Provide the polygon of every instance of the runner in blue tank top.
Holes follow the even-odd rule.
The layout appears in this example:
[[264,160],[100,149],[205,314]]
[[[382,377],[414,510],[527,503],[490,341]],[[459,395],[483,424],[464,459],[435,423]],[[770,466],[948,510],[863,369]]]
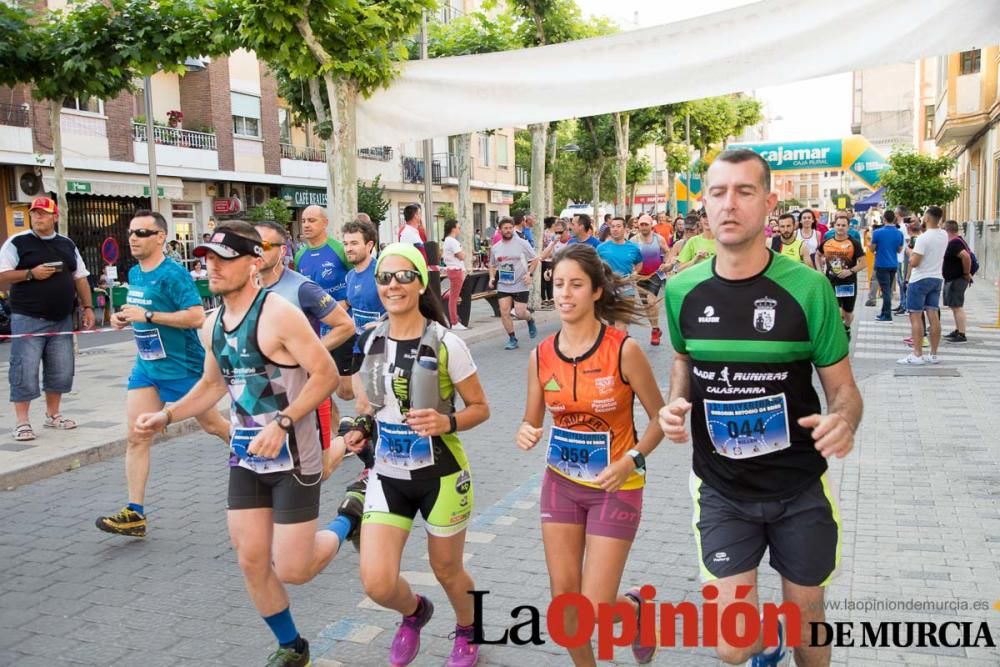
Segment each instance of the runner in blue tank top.
[[301,584],[310,580],[331,561],[351,528],[347,517],[338,517],[327,529],[317,532],[322,459],[314,411],[334,391],[339,380],[333,363],[300,310],[259,286],[259,272],[263,262],[263,244],[258,232],[249,223],[232,221],[217,227],[209,242],[197,247],[194,255],[207,258],[210,291],[223,298],[223,306],[201,327],[202,342],[213,351],[206,356],[202,377],[190,392],[171,408],[138,416],[136,429],[149,436],[176,420],[180,421],[213,407],[228,392],[232,403],[227,524],[250,597],[279,644],[267,663],[275,667],[303,667],[310,664],[309,643],[300,636],[291,615],[285,583]]

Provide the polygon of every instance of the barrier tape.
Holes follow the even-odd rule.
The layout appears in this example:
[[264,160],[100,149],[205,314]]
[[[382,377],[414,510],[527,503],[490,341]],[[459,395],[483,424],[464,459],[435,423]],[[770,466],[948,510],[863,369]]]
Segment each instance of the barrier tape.
[[74,331],[54,332],[36,333],[0,335],[0,339],[30,338],[35,337],[50,337],[64,335],[91,334],[124,331],[129,331],[132,327],[127,327],[122,329],[106,328]]

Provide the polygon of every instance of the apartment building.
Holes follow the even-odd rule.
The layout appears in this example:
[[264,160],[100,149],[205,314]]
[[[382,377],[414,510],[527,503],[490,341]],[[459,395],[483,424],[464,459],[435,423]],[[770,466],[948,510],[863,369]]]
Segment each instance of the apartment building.
[[976,251],[987,276],[995,280],[1000,274],[1000,126],[1000,44],[939,57],[924,59],[917,64],[917,87],[916,96],[918,111],[913,130],[914,140],[925,152],[954,155],[957,159],[954,177],[961,188],[960,196],[947,207],[947,216],[966,223],[965,236]]
[[[327,175],[323,146],[310,125],[296,125],[287,103],[278,96],[275,78],[251,51],[239,50],[221,58],[189,60],[186,74],[159,73],[150,78],[158,206],[170,225],[169,238],[182,240],[189,246],[222,220],[244,216],[248,209],[281,196],[295,211],[296,221],[308,204],[325,205]],[[67,98],[62,104],[60,119],[69,208],[62,216],[61,227],[76,241],[89,267],[101,267],[100,248],[106,238],[115,238],[122,252],[118,268],[121,276],[131,262],[127,249],[127,226],[132,210],[149,206],[149,152],[143,82],[138,82],[140,90],[109,100]],[[28,228],[27,208],[32,197],[55,191],[48,103],[34,100],[26,86],[0,89],[0,201],[4,205],[0,239]],[[509,212],[515,193],[528,190],[528,174],[514,165],[514,128],[473,135],[472,152],[473,219],[480,230]],[[424,160],[420,141],[397,145],[358,147],[358,175],[364,182],[379,177],[391,208],[379,231],[382,241],[395,239],[405,205],[423,202]],[[435,215],[444,204],[457,204],[457,168],[452,140],[435,138],[431,168]],[[446,21],[470,9],[470,0],[453,0],[440,9],[438,19]],[[49,0],[49,9],[65,5],[64,0]]]
[[914,67],[911,62],[877,67],[854,72],[853,77],[852,133],[864,136],[871,144],[885,155],[889,155],[894,146],[913,146],[914,98],[915,86]]

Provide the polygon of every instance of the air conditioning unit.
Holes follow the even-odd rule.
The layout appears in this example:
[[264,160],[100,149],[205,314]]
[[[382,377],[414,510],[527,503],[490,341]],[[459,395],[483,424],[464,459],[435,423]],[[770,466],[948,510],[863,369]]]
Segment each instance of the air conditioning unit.
[[251,191],[251,195],[249,203],[253,206],[262,206],[270,197],[270,192],[268,186],[257,185],[252,187]]
[[36,170],[34,167],[26,166],[28,167],[15,167],[14,187],[10,190],[11,202],[30,203],[34,197],[45,195],[45,190],[41,175]]

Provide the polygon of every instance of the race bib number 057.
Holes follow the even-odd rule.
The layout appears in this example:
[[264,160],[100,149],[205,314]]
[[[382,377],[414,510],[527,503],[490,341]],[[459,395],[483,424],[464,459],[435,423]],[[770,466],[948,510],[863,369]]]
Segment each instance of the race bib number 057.
[[377,461],[392,466],[412,471],[434,465],[434,454],[431,438],[426,436],[420,437],[409,426],[378,421],[378,441],[375,454]]
[[790,448],[790,442],[786,396],[782,394],[751,399],[732,401],[705,400],[704,405],[708,431],[716,454],[733,459],[746,459]]

